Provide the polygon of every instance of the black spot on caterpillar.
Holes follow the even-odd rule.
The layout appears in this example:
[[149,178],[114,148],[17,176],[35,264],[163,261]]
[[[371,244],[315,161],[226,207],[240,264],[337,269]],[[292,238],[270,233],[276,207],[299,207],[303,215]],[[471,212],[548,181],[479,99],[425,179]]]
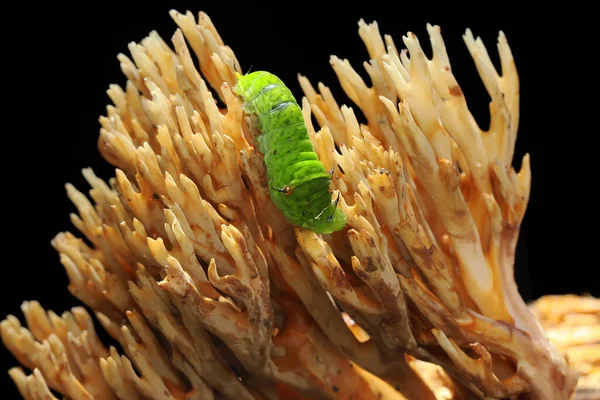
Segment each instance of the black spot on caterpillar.
[[272,201],[290,223],[303,228],[310,229],[317,233],[330,233],[343,229],[346,224],[346,217],[343,211],[338,207],[339,197],[332,201],[330,187],[332,172],[326,170],[314,151],[300,107],[291,92],[278,77],[266,71],[256,71],[243,76],[239,75],[234,91],[243,100],[245,113],[251,116],[259,133],[254,140],[258,151],[263,154],[266,167]]

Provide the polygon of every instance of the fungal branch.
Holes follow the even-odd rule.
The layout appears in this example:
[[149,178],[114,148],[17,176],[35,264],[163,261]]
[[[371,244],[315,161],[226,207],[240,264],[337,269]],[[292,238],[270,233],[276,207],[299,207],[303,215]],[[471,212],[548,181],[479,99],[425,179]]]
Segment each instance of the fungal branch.
[[[427,25],[434,56],[428,60],[413,33],[403,38],[406,49],[399,52],[391,37],[381,38],[376,22],[368,25],[361,20],[358,31],[372,58],[364,66],[373,84],[370,88],[346,61],[333,56],[330,61],[342,88],[366,117],[368,123],[359,126],[351,108],[337,105],[329,89],[320,83],[318,93],[304,76],[300,81],[317,121],[325,128],[313,135],[320,157],[331,160],[331,152],[344,172],[335,183],[344,196],[349,222],[348,236],[354,255],[341,250],[336,253],[337,260],[319,261],[320,238],[298,242],[319,267],[316,271],[323,285],[356,320],[365,322],[367,330],[383,346],[394,343],[417,357],[427,358],[422,346],[437,343],[446,354],[448,361],[433,357],[463,383],[487,396],[507,397],[527,390],[544,399],[565,399],[574,389],[576,377],[549,342],[517,291],[513,275],[514,259],[519,230],[529,198],[531,177],[528,154],[524,157],[518,174],[511,166],[519,117],[519,82],[513,58],[504,34],[500,33],[498,44],[502,68],[501,75],[496,71],[481,40],[467,30],[464,39],[491,99],[491,121],[489,130],[483,131],[470,113],[463,93],[453,75],[439,27]],[[404,296],[420,310],[421,317],[418,323],[413,315],[409,326],[386,329],[386,318],[376,324],[370,317],[372,311],[347,300],[355,285],[350,285],[346,274],[354,275],[371,289],[362,304],[374,301],[392,315],[392,309],[381,296],[389,290],[398,310],[406,310]],[[352,269],[342,273],[337,264],[352,259]],[[396,332],[396,340],[380,336],[385,332]],[[335,152],[332,141],[340,145],[341,154]],[[346,282],[347,288],[340,292],[341,282]],[[475,360],[465,348],[478,354]],[[397,281],[392,278],[391,271],[396,271]]]

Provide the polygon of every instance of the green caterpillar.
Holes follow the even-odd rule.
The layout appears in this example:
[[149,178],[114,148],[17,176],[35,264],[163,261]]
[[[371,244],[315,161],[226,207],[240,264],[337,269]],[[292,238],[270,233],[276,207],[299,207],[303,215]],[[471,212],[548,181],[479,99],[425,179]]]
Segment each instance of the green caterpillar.
[[331,177],[334,171],[328,172],[318,158],[311,143],[301,109],[291,92],[277,76],[265,71],[256,71],[243,76],[238,74],[238,81],[233,91],[243,100],[245,113],[252,117],[255,127],[259,132],[254,139],[255,145],[260,153],[264,154],[264,158],[272,201],[290,223],[303,228],[310,229],[316,233],[327,234],[343,229],[346,224],[346,216],[338,206],[339,196],[333,203],[330,189]]

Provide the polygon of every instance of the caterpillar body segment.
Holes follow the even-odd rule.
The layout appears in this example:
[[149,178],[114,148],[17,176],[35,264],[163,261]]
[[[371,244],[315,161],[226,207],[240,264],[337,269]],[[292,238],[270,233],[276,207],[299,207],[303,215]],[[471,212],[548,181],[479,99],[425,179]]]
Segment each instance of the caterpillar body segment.
[[259,133],[254,139],[256,148],[263,154],[272,201],[290,223],[300,227],[313,230],[315,233],[326,234],[341,230],[346,226],[346,216],[337,205],[339,199],[333,200],[330,192],[331,173],[326,170],[314,151],[303,116],[301,108],[291,92],[277,76],[265,71],[258,71],[243,75],[238,75],[238,82],[233,90],[243,100],[245,113],[252,116]]

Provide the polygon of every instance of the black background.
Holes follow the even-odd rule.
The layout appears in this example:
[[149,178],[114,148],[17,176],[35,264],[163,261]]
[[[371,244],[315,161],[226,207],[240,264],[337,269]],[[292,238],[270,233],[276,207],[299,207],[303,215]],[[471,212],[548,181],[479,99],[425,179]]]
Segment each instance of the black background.
[[[39,300],[43,306],[59,313],[80,303],[67,292],[68,280],[49,241],[56,233],[73,229],[68,215],[75,210],[65,195],[64,184],[69,181],[85,192],[89,189],[79,171],[90,165],[100,177],[108,179],[115,170],[100,158],[95,146],[99,129],[98,119],[110,102],[105,91],[111,83],[125,84],[116,56],[120,52],[128,54],[127,43],[142,39],[154,29],[168,42],[176,28],[167,11],[171,9],[208,12],[226,44],[232,47],[243,69],[266,69],[279,75],[298,96],[302,95],[295,75],[302,72],[314,83],[321,81],[331,87],[340,102],[345,101],[328,61],[331,53],[348,60],[365,77],[361,65],[368,55],[358,33],[357,20],[378,21],[381,32],[391,34],[398,48],[403,46],[401,38],[408,31],[415,32],[428,55],[430,51],[425,23],[440,24],[455,75],[465,94],[471,110],[482,126],[487,127],[489,100],[461,36],[467,27],[483,39],[493,60],[497,63],[496,40],[499,29],[504,31],[514,54],[521,81],[521,119],[515,159],[516,166],[525,152],[531,153],[533,177],[532,195],[519,242],[516,274],[522,295],[527,301],[549,293],[600,293],[596,272],[596,208],[595,137],[598,131],[593,108],[593,61],[584,42],[588,36],[583,21],[554,8],[524,10],[520,5],[498,2],[467,6],[448,1],[442,6],[427,2],[412,5],[405,1],[379,3],[372,1],[352,6],[347,2],[279,2],[276,6],[259,3],[211,2],[172,2],[160,4],[106,1],[68,6],[54,3],[4,15],[12,23],[6,36],[3,61],[10,71],[4,75],[3,144],[2,170],[4,181],[1,198],[4,220],[1,318],[10,312],[22,319],[19,307],[23,300]],[[2,399],[18,396],[4,371],[17,363],[0,345],[2,388]]]

